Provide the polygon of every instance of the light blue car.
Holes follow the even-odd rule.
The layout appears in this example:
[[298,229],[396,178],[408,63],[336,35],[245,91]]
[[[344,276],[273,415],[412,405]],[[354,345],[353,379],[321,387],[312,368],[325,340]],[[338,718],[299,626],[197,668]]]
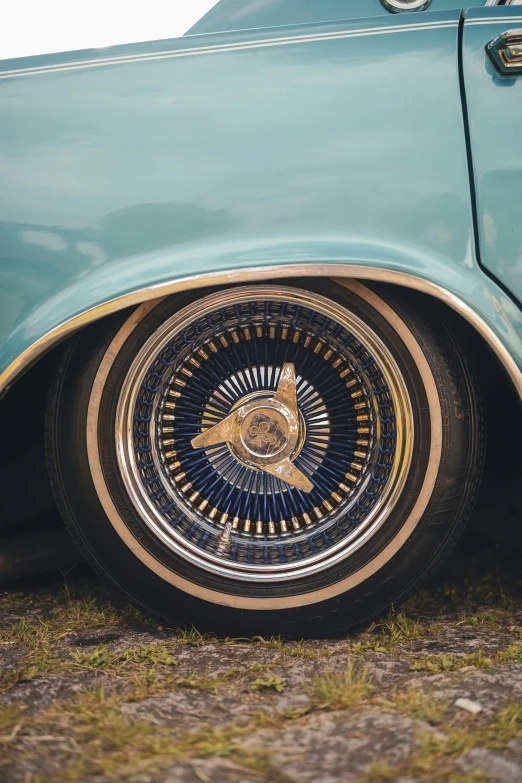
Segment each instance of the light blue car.
[[[496,476],[497,503],[520,473],[522,338],[522,2],[485,2],[465,10],[453,0],[221,0],[184,38],[0,61],[0,379],[4,518],[37,504],[46,491],[36,468],[44,438],[50,484],[65,523],[86,559],[139,603],[174,623],[236,636],[281,634],[300,637],[340,632],[405,599],[449,553],[470,516],[481,482],[490,431],[486,476]],[[495,500],[488,524],[500,522]]]

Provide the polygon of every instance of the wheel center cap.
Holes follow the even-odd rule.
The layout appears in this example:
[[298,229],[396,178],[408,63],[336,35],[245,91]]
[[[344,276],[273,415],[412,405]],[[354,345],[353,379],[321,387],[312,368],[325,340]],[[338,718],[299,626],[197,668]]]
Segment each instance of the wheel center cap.
[[235,423],[229,445],[237,458],[248,465],[262,469],[266,465],[276,462],[293,454],[299,438],[299,418],[287,405],[274,398],[261,397],[252,399],[237,408]]
[[277,410],[273,410],[264,405],[252,411],[245,416],[240,429],[240,436],[243,447],[254,457],[274,457],[287,445],[290,427],[289,422],[285,416]]

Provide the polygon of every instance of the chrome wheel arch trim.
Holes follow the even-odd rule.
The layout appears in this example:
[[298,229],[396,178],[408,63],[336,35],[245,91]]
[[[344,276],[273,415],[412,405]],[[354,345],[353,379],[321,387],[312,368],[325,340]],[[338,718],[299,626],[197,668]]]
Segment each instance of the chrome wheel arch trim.
[[231,270],[184,277],[133,291],[91,308],[57,326],[37,340],[8,365],[0,375],[0,397],[5,393],[13,382],[45,353],[67,336],[97,320],[131,306],[135,306],[179,292],[210,286],[300,277],[330,277],[342,284],[348,281],[362,280],[388,283],[415,290],[429,295],[445,303],[471,324],[491,348],[506,371],[518,395],[522,400],[522,371],[505,345],[488,323],[471,307],[458,296],[440,285],[411,274],[379,267],[371,267],[352,264],[334,263],[307,264],[301,263],[294,265],[269,265],[239,270]]
[[223,593],[200,586],[176,574],[154,558],[132,534],[123,521],[112,499],[105,481],[99,453],[97,432],[98,414],[106,378],[119,351],[130,334],[157,303],[158,299],[144,303],[133,312],[119,330],[105,354],[98,369],[89,400],[86,432],[88,460],[92,479],[100,502],[112,526],[126,545],[140,561],[164,581],[193,596],[205,601],[233,608],[253,610],[278,610],[301,607],[321,602],[337,596],[363,582],[383,567],[401,548],[416,528],[430,500],[438,473],[442,450],[442,412],[434,378],[427,360],[414,335],[394,310],[375,293],[356,280],[337,279],[337,281],[369,303],[390,323],[406,345],[423,380],[430,412],[431,426],[430,452],[423,484],[409,516],[397,534],[375,558],[350,576],[328,587],[311,592],[292,596],[273,598],[254,598]]

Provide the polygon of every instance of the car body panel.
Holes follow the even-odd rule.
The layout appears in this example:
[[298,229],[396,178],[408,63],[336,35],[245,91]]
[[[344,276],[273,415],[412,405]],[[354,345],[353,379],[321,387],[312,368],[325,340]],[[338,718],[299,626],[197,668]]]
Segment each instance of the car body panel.
[[468,13],[464,27],[463,50],[464,81],[466,94],[473,165],[481,263],[508,289],[522,302],[522,76],[504,76],[499,73],[485,51],[485,46],[501,34],[509,30],[522,28],[522,6],[474,9]]
[[[383,5],[381,0],[222,0],[207,12],[186,34],[203,34],[230,30],[320,22],[328,20],[351,20],[363,17],[382,16],[390,13]],[[430,12],[456,9],[460,11],[461,7],[457,0],[433,0],[426,10]],[[476,0],[475,6],[485,5],[486,0]],[[414,12],[417,16],[425,12]]]
[[340,273],[364,278],[385,272],[441,287],[481,319],[522,368],[522,320],[520,312],[475,263],[472,210],[457,62],[459,11],[385,16],[370,20],[200,36],[0,63],[0,110],[6,119],[0,128],[1,191],[0,196],[0,326],[2,382],[4,386],[60,334],[110,310],[183,287],[233,279],[260,279],[272,275]]

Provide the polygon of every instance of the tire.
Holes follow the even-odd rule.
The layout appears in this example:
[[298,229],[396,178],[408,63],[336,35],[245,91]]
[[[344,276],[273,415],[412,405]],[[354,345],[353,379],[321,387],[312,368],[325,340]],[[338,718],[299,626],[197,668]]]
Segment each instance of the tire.
[[177,626],[196,626],[200,631],[237,636],[281,634],[290,638],[330,635],[360,624],[407,598],[449,553],[469,518],[481,477],[485,439],[479,396],[452,313],[426,297],[382,286],[372,290],[355,281],[305,280],[286,285],[251,285],[186,292],[111,316],[78,333],[67,346],[50,393],[46,436],[49,476],[64,521],[86,559],[143,607]]

